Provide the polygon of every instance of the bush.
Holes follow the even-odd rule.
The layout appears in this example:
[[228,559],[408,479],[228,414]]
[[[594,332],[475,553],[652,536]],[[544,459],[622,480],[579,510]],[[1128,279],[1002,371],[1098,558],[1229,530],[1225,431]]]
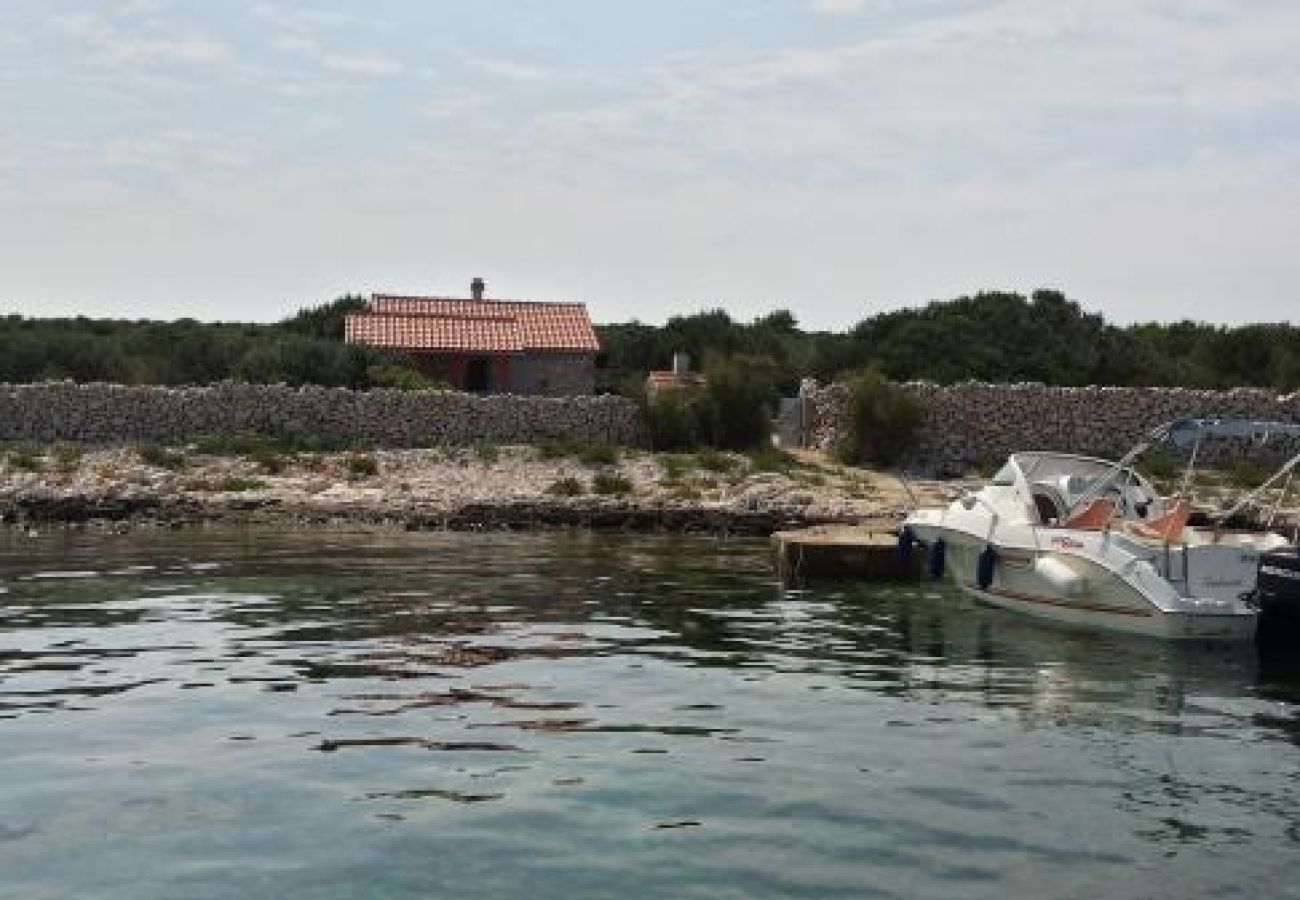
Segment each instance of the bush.
[[573,455],[575,451],[575,446],[573,442],[566,439],[555,439],[549,438],[539,441],[536,445],[536,449],[540,458],[544,460],[552,460],[566,458]]
[[692,458],[678,454],[663,454],[657,460],[663,472],[664,481],[672,483],[680,482],[692,467]]
[[612,444],[600,442],[586,442],[569,439],[544,439],[537,444],[536,449],[541,459],[552,460],[572,457],[589,466],[610,465],[616,464],[619,458],[619,449]]
[[706,367],[708,382],[706,392],[708,419],[708,445],[725,449],[746,450],[769,443],[772,431],[771,414],[776,397],[775,376],[771,361],[748,357],[735,357]]
[[485,464],[495,464],[499,459],[500,455],[499,448],[493,443],[484,441],[480,441],[473,444],[472,451],[475,457],[481,462]]
[[68,473],[75,472],[79,468],[84,453],[80,446],[73,444],[62,443],[55,446],[53,453],[57,469],[61,472]]
[[267,446],[256,450],[250,454],[250,460],[259,465],[263,471],[268,474],[277,475],[283,472],[288,464],[289,460],[277,451]]
[[409,391],[448,390],[452,388],[446,381],[434,379],[406,366],[390,363],[371,365],[367,370],[367,378],[371,387],[380,388],[388,388]]
[[10,466],[16,469],[27,471],[38,472],[42,470],[42,461],[37,450],[27,446],[20,446],[8,451],[7,460]]
[[1138,464],[1139,468],[1149,477],[1157,481],[1166,482],[1172,482],[1182,474],[1183,468],[1175,456],[1165,451],[1157,450],[1145,455]]
[[705,431],[703,424],[707,417],[707,400],[702,394],[687,394],[668,392],[657,396],[645,402],[643,412],[649,442],[652,449],[663,451],[692,451],[705,443]]
[[184,454],[152,443],[139,445],[136,451],[143,462],[154,467],[177,471],[185,468],[188,462]]
[[731,471],[739,465],[738,459],[729,454],[715,450],[709,449],[695,454],[695,464],[697,468],[710,472],[721,473],[726,473]]
[[557,481],[551,485],[546,490],[547,495],[559,497],[574,497],[583,495],[586,491],[585,486],[577,479],[572,477],[568,477]]
[[593,489],[596,494],[603,495],[625,495],[633,492],[633,486],[630,480],[625,477],[615,473],[602,473],[597,474],[593,480]]
[[917,432],[924,418],[925,410],[921,402],[874,371],[868,371],[849,381],[848,407],[844,431],[834,449],[836,458],[843,463],[857,465],[865,463],[883,466],[895,465],[914,444]]
[[378,463],[374,456],[363,454],[352,454],[347,461],[347,469],[350,478],[359,479],[372,477],[378,474]]
[[686,451],[707,447],[742,451],[762,446],[769,441],[771,432],[771,410],[777,395],[775,374],[770,360],[739,356],[713,363],[706,368],[707,386],[704,390],[665,392],[643,402],[643,415],[651,446],[655,450]]
[[239,476],[227,476],[217,483],[215,490],[222,492],[238,493],[264,489],[265,483],[261,480]]
[[589,443],[581,446],[576,454],[579,461],[588,466],[613,465],[617,463],[619,458],[619,450],[614,446],[607,443]]
[[1247,490],[1251,490],[1261,487],[1273,473],[1271,469],[1249,460],[1235,460],[1226,470],[1227,480],[1234,487]]
[[798,463],[794,458],[772,446],[768,446],[748,452],[751,471],[759,472],[785,473],[797,467]]

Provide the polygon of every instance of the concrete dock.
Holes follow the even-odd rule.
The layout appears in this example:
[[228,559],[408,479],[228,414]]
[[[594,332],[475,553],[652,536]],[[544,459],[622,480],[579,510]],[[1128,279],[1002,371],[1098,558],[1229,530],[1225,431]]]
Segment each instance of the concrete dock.
[[856,526],[822,526],[773,534],[771,540],[779,577],[787,583],[820,578],[839,578],[869,581],[895,581],[919,579],[921,570],[921,553],[914,553],[905,565],[897,550],[897,526],[881,524]]

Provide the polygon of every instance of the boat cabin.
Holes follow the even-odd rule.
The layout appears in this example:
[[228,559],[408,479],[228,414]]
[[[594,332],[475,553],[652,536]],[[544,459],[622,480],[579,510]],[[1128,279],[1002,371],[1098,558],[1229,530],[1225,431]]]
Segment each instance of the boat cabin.
[[992,480],[995,487],[1010,488],[1022,507],[1020,511],[1030,524],[1071,527],[1099,527],[1114,518],[1140,522],[1160,517],[1165,512],[1163,503],[1153,485],[1134,469],[1095,458],[1051,452],[1025,452],[1012,455]]

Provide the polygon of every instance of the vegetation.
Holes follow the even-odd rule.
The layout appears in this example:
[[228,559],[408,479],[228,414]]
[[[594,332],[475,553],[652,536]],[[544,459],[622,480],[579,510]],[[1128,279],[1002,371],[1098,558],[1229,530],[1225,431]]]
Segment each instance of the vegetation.
[[478,441],[472,447],[472,451],[475,457],[481,462],[485,464],[494,464],[499,460],[500,452],[496,444],[485,441]]
[[770,439],[771,418],[779,393],[779,382],[773,362],[769,359],[748,356],[714,359],[706,368],[707,386],[704,390],[666,392],[652,398],[640,395],[652,447],[657,450],[685,451],[706,447],[743,451],[758,447]]
[[546,493],[551,496],[562,497],[574,497],[584,495],[586,490],[582,482],[573,477],[566,477],[555,482],[546,489]]
[[747,324],[734,321],[721,309],[671,319],[662,328],[636,323],[604,326],[598,329],[605,351],[604,384],[611,389],[650,370],[668,368],[673,352],[684,351],[699,361],[743,357],[766,360],[778,390],[791,395],[804,375],[826,380],[871,367],[893,380],[923,379],[944,383],[973,379],[996,381],[1034,380],[1057,385],[1102,384],[1128,386],[1164,385],[1209,388],[1256,386],[1288,391],[1300,388],[1300,326],[1285,323],[1225,327],[1187,321],[1170,324],[1112,325],[1055,290],[1038,290],[1028,297],[1013,293],[990,292],[874,315],[844,333],[802,332],[790,312],[778,311]]
[[75,472],[80,466],[83,455],[83,449],[76,444],[60,443],[55,445],[52,451],[56,467],[60,472],[67,473]]
[[136,451],[142,462],[151,466],[176,471],[184,469],[188,462],[187,458],[184,454],[153,443],[147,443],[139,446]]
[[[671,318],[661,327],[632,322],[598,327],[603,347],[601,388],[614,392],[629,381],[639,383],[648,371],[668,368],[674,352],[687,352],[704,370],[741,360],[753,376],[755,363],[764,370],[762,388],[791,394],[805,375],[825,380],[872,366],[893,380],[925,379],[946,383],[974,378],[994,381],[1035,380],[1053,384],[1174,385],[1209,388],[1256,386],[1288,390],[1300,389],[1300,327],[1287,323],[1225,327],[1193,322],[1115,326],[1054,290],[1040,290],[1027,297],[1009,292],[986,292],[914,308],[874,314],[844,333],[802,331],[791,313],[782,309],[748,323],[736,322],[722,309]],[[272,324],[204,323],[185,318],[174,322],[0,317],[0,383],[62,379],[172,385],[234,380],[371,388],[424,389],[440,385],[408,367],[399,356],[343,343],[344,316],[365,306],[363,297],[346,296]]]
[[356,388],[385,387],[420,389],[434,385],[391,354],[342,342],[344,315],[365,305],[359,297],[345,297],[335,302],[306,310],[278,324],[201,323],[187,318],[172,322],[76,319],[29,319],[18,316],[0,317],[0,382],[16,383],[64,379],[162,385],[203,384],[226,380],[266,383],[310,384]]
[[568,439],[545,439],[536,446],[540,458],[548,460],[574,458],[588,466],[612,465],[617,463],[620,455],[619,448],[606,442],[591,442]]
[[715,473],[729,473],[739,465],[739,459],[729,454],[715,450],[707,449],[696,453],[694,459],[696,468]]
[[15,469],[26,471],[37,472],[42,470],[42,462],[40,453],[38,449],[25,445],[20,445],[9,450],[5,457],[9,466]]
[[354,454],[348,457],[346,465],[349,477],[353,479],[363,479],[376,476],[379,470],[378,463],[375,457],[369,454]]
[[848,426],[834,450],[840,462],[856,465],[866,463],[885,466],[896,464],[912,444],[924,416],[924,408],[916,398],[875,371],[868,371],[853,378],[849,383]]
[[633,485],[629,479],[616,473],[608,472],[601,472],[594,477],[592,488],[595,493],[601,495],[624,495],[632,493]]
[[227,476],[217,483],[214,489],[220,492],[237,493],[259,490],[265,488],[265,482],[258,479],[239,476]]

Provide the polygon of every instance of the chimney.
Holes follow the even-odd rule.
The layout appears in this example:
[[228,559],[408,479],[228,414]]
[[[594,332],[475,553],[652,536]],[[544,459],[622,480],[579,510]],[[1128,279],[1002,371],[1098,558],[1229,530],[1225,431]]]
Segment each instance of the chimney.
[[471,283],[471,294],[473,299],[477,301],[483,300],[486,288],[486,282],[480,277],[475,277]]
[[683,352],[675,352],[672,358],[672,370],[674,374],[680,376],[688,374],[690,370],[690,359],[689,355]]

